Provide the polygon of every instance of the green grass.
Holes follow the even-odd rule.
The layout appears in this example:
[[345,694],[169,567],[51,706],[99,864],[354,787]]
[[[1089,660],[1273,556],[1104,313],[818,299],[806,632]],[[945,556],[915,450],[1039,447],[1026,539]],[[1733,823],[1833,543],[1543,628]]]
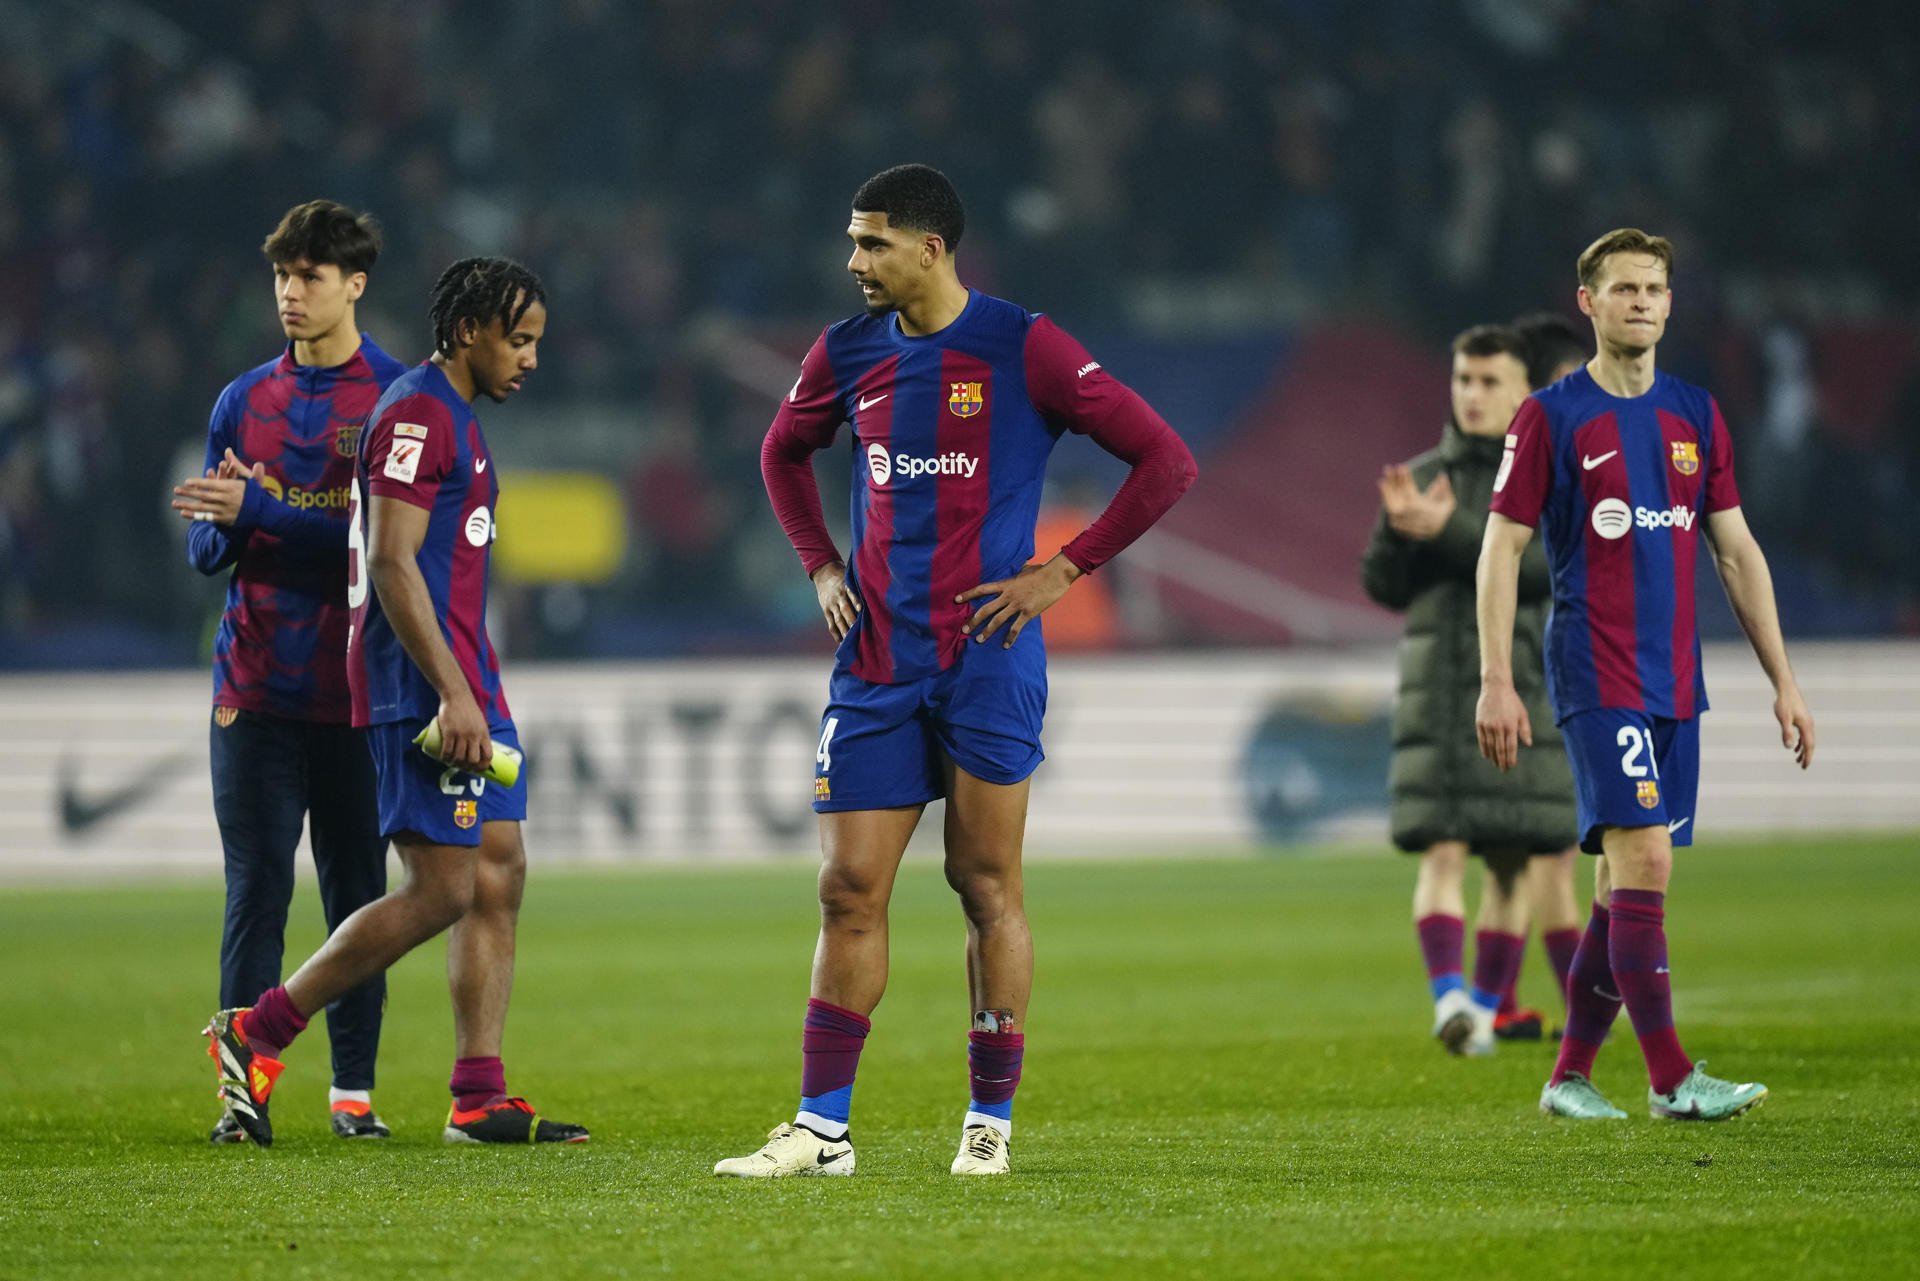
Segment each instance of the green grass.
[[[0,1281],[87,1276],[306,1277],[938,1277],[999,1268],[1020,1281],[1052,1277],[1902,1276],[1920,1255],[1920,964],[1912,922],[1920,842],[1907,838],[1713,846],[1683,855],[1671,950],[1684,1044],[1729,1074],[1767,1081],[1774,1095],[1755,1115],[1717,1127],[1657,1123],[1644,1116],[1644,1074],[1624,1018],[1597,1077],[1632,1120],[1576,1127],[1534,1112],[1551,1046],[1506,1047],[1493,1061],[1448,1060],[1427,1038],[1428,1005],[1406,911],[1412,865],[1385,857],[1035,865],[1029,875],[1039,969],[1010,1179],[957,1181],[946,1174],[966,1097],[959,916],[935,866],[917,858],[902,875],[894,912],[894,970],[856,1090],[857,1177],[758,1184],[712,1179],[712,1160],[750,1150],[794,1106],[812,912],[810,867],[533,874],[506,1058],[513,1083],[550,1114],[591,1124],[594,1142],[573,1150],[450,1149],[440,1142],[451,1032],[438,943],[394,971],[378,1098],[394,1139],[347,1146],[325,1131],[325,1035],[317,1028],[295,1048],[275,1101],[276,1147],[211,1150],[202,1140],[216,1109],[199,1030],[211,1008],[221,899],[215,884],[0,892],[0,1078],[9,1105],[0,1150]],[[317,943],[315,894],[301,889],[290,952]],[[1537,948],[1525,978],[1535,1004],[1549,1003]]]

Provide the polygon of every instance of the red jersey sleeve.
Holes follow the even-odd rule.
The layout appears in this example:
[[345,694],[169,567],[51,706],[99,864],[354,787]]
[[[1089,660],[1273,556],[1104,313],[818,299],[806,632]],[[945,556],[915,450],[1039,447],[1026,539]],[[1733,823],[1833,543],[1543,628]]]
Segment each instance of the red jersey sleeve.
[[1537,527],[1551,487],[1553,475],[1550,421],[1537,399],[1529,396],[1523,403],[1508,430],[1503,455],[1494,485],[1490,510],[1530,527]]
[[812,454],[830,445],[846,415],[826,349],[826,333],[822,333],[803,359],[800,374],[777,412],[761,448],[762,476],[772,507],[809,576],[825,565],[841,559],[825,520],[817,482],[812,467]]
[[1733,452],[1729,431],[1717,402],[1710,400],[1712,439],[1709,446],[1710,459],[1706,481],[1704,504],[1708,513],[1740,507],[1740,499],[1735,482]]
[[415,395],[394,403],[368,427],[368,438],[363,447],[367,461],[369,495],[398,499],[429,510],[434,506],[439,485],[451,472],[458,452],[452,416],[445,405],[430,395]]
[[1170,508],[1197,478],[1197,467],[1185,443],[1139,395],[1106,372],[1079,343],[1043,316],[1029,328],[1024,354],[1029,397],[1036,410],[1049,422],[1088,437],[1130,466],[1129,474],[1102,514],[1086,530],[1060,549],[1077,568],[1089,573],[1135,540]]

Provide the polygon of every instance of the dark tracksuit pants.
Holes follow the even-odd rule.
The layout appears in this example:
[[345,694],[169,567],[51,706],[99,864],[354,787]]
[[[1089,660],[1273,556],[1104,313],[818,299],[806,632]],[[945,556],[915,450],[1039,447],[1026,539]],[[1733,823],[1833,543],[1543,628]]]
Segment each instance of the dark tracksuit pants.
[[[363,731],[348,726],[310,723],[242,710],[223,728],[217,712],[210,728],[214,806],[224,851],[227,893],[220,966],[220,1008],[249,1006],[281,980],[285,927],[295,885],[295,855],[304,822],[310,822],[310,840],[329,934],[357,909],[386,893],[386,843],[379,834],[375,772]],[[371,1090],[385,997],[385,976],[379,975],[351,991],[326,1009],[335,1088]]]

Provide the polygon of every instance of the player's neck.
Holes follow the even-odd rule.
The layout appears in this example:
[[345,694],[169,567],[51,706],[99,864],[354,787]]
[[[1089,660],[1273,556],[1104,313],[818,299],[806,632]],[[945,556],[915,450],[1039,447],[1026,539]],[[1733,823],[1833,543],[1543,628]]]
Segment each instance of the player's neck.
[[1611,348],[1603,345],[1586,367],[1596,384],[1604,391],[1616,397],[1630,399],[1644,395],[1652,389],[1656,377],[1655,352],[1652,347],[1630,351]]
[[308,340],[295,339],[293,343],[293,359],[300,367],[333,368],[343,365],[352,358],[361,345],[361,335],[356,326],[351,308],[341,323],[327,333]]
[[470,405],[478,394],[470,371],[463,360],[454,359],[441,352],[435,352],[429,359],[438,366],[459,395]]
[[908,306],[899,309],[897,313],[902,333],[917,337],[938,333],[954,322],[964,310],[969,300],[969,291],[955,277],[947,276]]

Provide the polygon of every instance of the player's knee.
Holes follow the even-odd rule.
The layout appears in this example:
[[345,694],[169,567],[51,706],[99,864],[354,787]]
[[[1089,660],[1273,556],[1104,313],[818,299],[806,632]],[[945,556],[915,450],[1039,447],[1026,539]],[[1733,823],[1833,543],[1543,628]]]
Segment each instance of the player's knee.
[[824,921],[835,924],[864,925],[885,914],[886,903],[885,891],[879,878],[863,875],[855,869],[831,862],[823,866],[818,883],[818,895]]
[[1430,877],[1448,877],[1456,880],[1463,879],[1468,856],[1466,846],[1458,842],[1448,841],[1432,845],[1421,857],[1422,871]]
[[408,878],[402,890],[414,901],[417,911],[439,930],[447,928],[467,914],[474,902],[476,891],[475,877],[471,866],[454,869],[440,869],[426,873],[416,872]]
[[971,922],[978,923],[997,920],[1018,905],[1019,893],[1016,880],[999,872],[972,868],[959,868],[949,865],[946,871],[948,883],[959,896],[963,911]]

